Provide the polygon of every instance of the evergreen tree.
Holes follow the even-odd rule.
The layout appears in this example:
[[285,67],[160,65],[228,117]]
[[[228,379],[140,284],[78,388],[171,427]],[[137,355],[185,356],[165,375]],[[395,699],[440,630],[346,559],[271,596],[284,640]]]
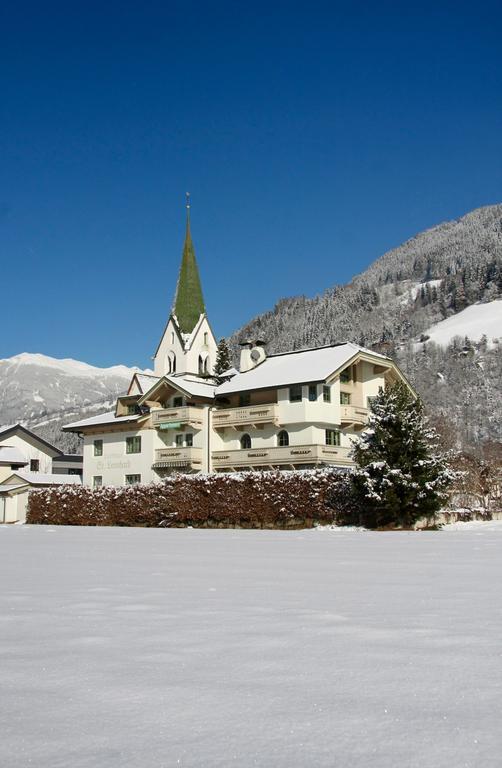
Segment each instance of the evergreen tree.
[[447,499],[446,491],[454,475],[448,468],[445,458],[440,452],[438,434],[428,423],[421,400],[413,396],[404,383],[400,382],[382,391],[372,400],[368,431],[364,433],[355,446],[354,453],[357,468],[353,475],[353,486],[358,506],[361,511],[361,522],[368,527],[379,527],[393,524],[410,527],[421,517],[433,517]]
[[221,338],[218,344],[217,349],[216,361],[214,367],[214,373],[216,377],[220,376],[231,368],[231,356],[229,348],[225,338]]

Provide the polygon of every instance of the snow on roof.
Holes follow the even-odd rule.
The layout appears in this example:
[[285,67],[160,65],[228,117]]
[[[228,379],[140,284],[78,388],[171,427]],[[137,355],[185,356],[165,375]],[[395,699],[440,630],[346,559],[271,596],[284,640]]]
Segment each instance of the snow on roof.
[[179,387],[187,392],[191,395],[212,398],[214,395],[215,384],[213,380],[208,381],[202,380],[196,377],[184,376],[172,376],[166,375],[164,378],[175,387]]
[[140,388],[142,394],[144,394],[156,384],[161,378],[148,374],[136,374],[136,379]]
[[24,465],[28,464],[28,460],[24,454],[17,448],[12,446],[0,446],[0,464],[6,463],[7,464],[20,464]]
[[[47,474],[32,472],[21,470],[14,470],[12,477],[20,478],[31,485],[56,485],[77,484],[81,484],[82,481],[80,475]],[[4,485],[8,485],[12,488],[8,481],[11,478],[7,478],[7,481],[4,481]]]
[[125,416],[116,417],[114,411],[112,411],[78,421],[64,426],[62,430],[74,430],[78,428],[97,425],[104,425],[112,423],[118,423],[133,422],[141,418],[141,414],[133,414]]
[[166,375],[157,380],[147,388],[139,402],[143,402],[148,399],[147,396],[161,381],[165,381],[176,389],[187,393],[191,396],[196,396],[213,399],[216,384],[212,379],[205,380],[193,375]]
[[332,373],[350,361],[356,353],[360,352],[386,360],[385,356],[363,348],[352,343],[348,342],[341,344],[268,356],[260,365],[248,371],[235,375],[231,381],[224,383],[217,387],[216,394],[227,394],[247,390],[268,388],[326,380]]

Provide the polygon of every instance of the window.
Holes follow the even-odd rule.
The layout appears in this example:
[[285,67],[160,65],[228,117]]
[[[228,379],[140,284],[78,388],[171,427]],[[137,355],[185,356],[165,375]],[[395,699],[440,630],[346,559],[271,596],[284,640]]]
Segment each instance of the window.
[[185,443],[186,447],[192,447],[193,445],[193,434],[189,433],[187,433],[185,437]]
[[207,345],[208,343],[208,333],[204,331],[203,340],[204,345]]
[[241,393],[239,396],[239,406],[243,407],[251,405],[250,404],[250,393]]
[[141,436],[126,437],[126,454],[135,454],[141,452]]
[[331,390],[330,386],[324,385],[323,388],[323,401],[327,403],[331,403]]
[[127,407],[127,415],[134,415],[136,412],[136,405],[134,404],[128,404]]
[[127,474],[129,475],[125,475],[125,484],[128,485],[132,485],[141,483],[141,475],[139,474]]
[[39,469],[40,463],[38,459],[31,459],[30,462],[30,472],[39,472]]
[[173,373],[173,375],[176,371],[176,355],[173,354],[169,359],[169,366],[168,373]]
[[370,409],[371,409],[372,403],[376,400],[376,396],[367,396],[367,408]]
[[289,435],[287,431],[283,430],[279,432],[277,436],[277,440],[278,446],[289,446]]
[[302,389],[301,385],[294,385],[289,388],[289,402],[300,402],[302,399]]
[[325,445],[340,446],[340,432],[336,430],[330,429],[325,429]]
[[174,332],[171,332],[171,344],[174,344],[174,340],[175,336]]
[[250,434],[243,434],[240,440],[242,450],[243,449],[251,449],[251,439],[249,435]]
[[343,405],[350,405],[351,401],[351,396],[350,394],[345,392],[341,392],[340,395],[340,403]]
[[199,355],[198,362],[198,371],[199,375],[202,375],[203,373],[203,361],[202,356]]
[[184,435],[182,434],[176,434],[175,439],[176,448],[177,447],[183,447],[183,441]]
[[103,454],[103,440],[101,439],[93,440],[94,456],[102,456]]
[[100,488],[103,484],[103,480],[102,476],[93,476],[93,481],[92,485],[94,489]]
[[341,372],[340,377],[340,381],[343,383],[349,383],[351,380],[351,370],[352,369],[348,368]]
[[173,398],[173,407],[178,408],[176,407],[181,407],[183,404],[183,398],[178,396]]
[[310,402],[314,402],[317,401],[317,387],[315,384],[311,384],[308,388],[308,398]]

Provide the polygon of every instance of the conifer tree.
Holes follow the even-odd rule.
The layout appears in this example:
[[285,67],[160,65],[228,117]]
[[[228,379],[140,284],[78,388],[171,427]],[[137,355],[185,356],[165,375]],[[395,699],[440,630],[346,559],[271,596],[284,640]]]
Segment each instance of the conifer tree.
[[228,371],[231,366],[231,361],[230,350],[225,338],[221,338],[218,344],[217,349],[216,361],[214,367],[214,375],[217,377],[221,376],[224,372]]
[[422,517],[432,518],[447,499],[447,490],[454,476],[439,448],[439,437],[435,429],[429,425],[421,400],[415,397],[403,383],[399,382],[378,394],[372,401],[368,429],[359,440],[354,449],[354,456],[357,466],[352,478],[357,505],[361,512],[360,519],[363,524],[371,528],[391,525],[409,527]]

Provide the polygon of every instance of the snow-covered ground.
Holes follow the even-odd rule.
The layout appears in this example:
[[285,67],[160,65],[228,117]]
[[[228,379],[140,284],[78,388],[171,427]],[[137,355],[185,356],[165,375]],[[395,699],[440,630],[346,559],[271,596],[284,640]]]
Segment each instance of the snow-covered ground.
[[501,765],[502,638],[502,525],[480,524],[446,532],[392,533],[317,530],[292,532],[21,527],[0,527],[0,652],[1,664],[0,765],[9,768],[150,768],[193,767],[334,768],[495,768]]
[[462,338],[466,336],[473,341],[479,341],[485,333],[490,344],[493,339],[502,338],[502,300],[495,300],[488,303],[471,305],[464,310],[436,324],[427,330],[425,334],[430,336],[430,340],[441,346],[447,346],[456,335]]

